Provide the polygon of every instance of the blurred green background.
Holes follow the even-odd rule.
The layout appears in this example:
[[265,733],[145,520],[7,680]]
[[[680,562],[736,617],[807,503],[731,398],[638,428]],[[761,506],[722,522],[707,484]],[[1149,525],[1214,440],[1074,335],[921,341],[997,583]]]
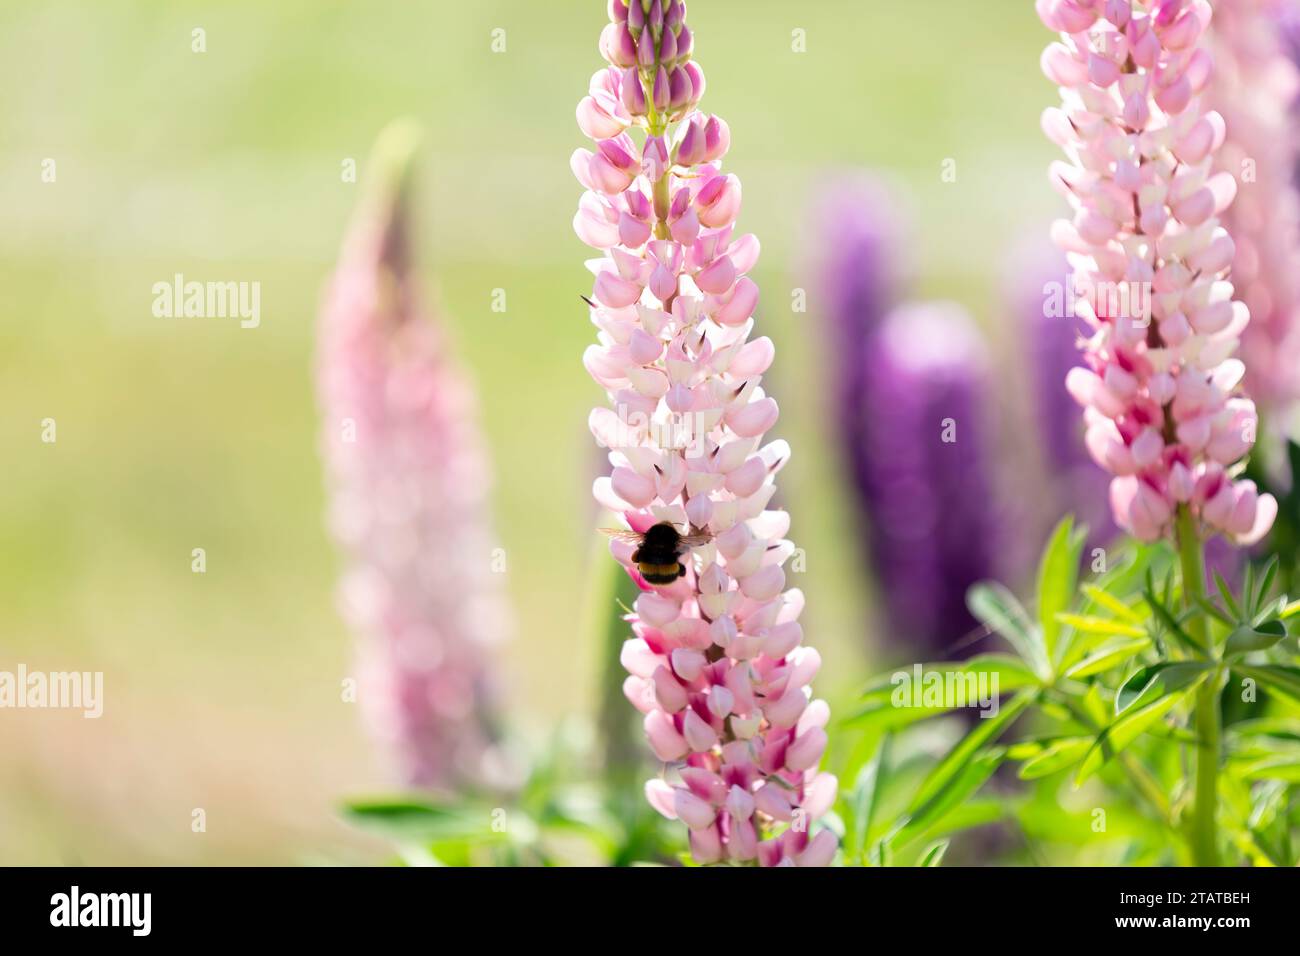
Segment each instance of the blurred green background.
[[[339,686],[350,670],[350,638],[333,608],[336,555],[324,532],[312,369],[315,310],[359,189],[339,175],[349,157],[363,168],[373,137],[391,117],[412,115],[429,131],[421,203],[422,255],[461,357],[476,381],[497,475],[493,504],[520,628],[503,655],[516,723],[538,732],[593,708],[599,651],[579,637],[585,566],[593,549],[589,407],[604,399],[579,362],[594,333],[577,298],[590,284],[570,222],[580,193],[567,159],[583,141],[572,116],[598,59],[604,0],[549,2],[146,2],[41,0],[0,6],[0,304],[0,669],[104,670],[107,712],[98,722],[71,712],[0,710],[0,863],[246,863],[381,860],[384,850],[337,820],[339,799],[385,787],[384,774]],[[692,0],[689,15],[709,84],[703,107],[728,119],[734,139],[728,164],[745,182],[741,227],[762,239],[760,331],[776,340],[779,358],[766,383],[784,410],[777,432],[795,447],[781,486],[796,542],[807,551],[805,633],[826,659],[817,690],[843,706],[871,668],[870,588],[859,562],[827,424],[816,292],[807,268],[808,202],[830,170],[867,166],[884,173],[913,217],[914,294],[957,299],[996,331],[1008,248],[1057,208],[1043,173],[1054,152],[1038,133],[1038,114],[1054,95],[1036,66],[1047,37],[1027,3],[956,0]],[[235,319],[155,319],[151,286],[178,273],[189,279],[261,282],[261,328],[242,330]],[[793,288],[808,288],[809,313],[791,313]],[[207,549],[207,574],[190,572],[194,547]],[[41,443],[44,418],[57,420],[57,443]],[[207,832],[191,832],[192,809],[206,810]],[[40,181],[44,159],[57,161],[57,182]],[[193,29],[206,30],[206,53],[191,52]],[[493,29],[505,29],[506,51],[491,52]],[[506,313],[490,310],[496,288],[507,293]],[[805,30],[806,52],[792,52],[793,30]],[[940,178],[945,159],[956,160],[956,182]]]

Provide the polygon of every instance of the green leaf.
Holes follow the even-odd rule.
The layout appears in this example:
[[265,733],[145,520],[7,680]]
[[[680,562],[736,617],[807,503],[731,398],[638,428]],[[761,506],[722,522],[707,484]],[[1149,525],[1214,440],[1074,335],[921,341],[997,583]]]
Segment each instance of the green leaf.
[[1285,620],[1300,614],[1300,599],[1287,605],[1280,610],[1278,615],[1280,619]]
[[[904,686],[916,687],[915,676],[917,666],[922,674],[933,673],[947,674],[976,675],[986,674],[991,686],[995,680],[999,694],[1039,684],[1039,678],[1017,658],[1006,654],[983,654],[965,661],[919,664],[879,676],[863,693],[863,707],[844,718],[841,723],[863,729],[894,729],[956,709],[958,703],[933,706],[910,706],[896,701],[895,695],[901,691],[899,675],[906,675],[910,682]],[[923,694],[924,684],[918,690]]]
[[1205,678],[1204,672],[1190,687],[1157,699],[1149,704],[1126,713],[1099,734],[1075,776],[1073,785],[1077,788],[1114,756],[1123,750],[1185,698],[1196,684]]
[[1155,596],[1154,589],[1148,586],[1145,596],[1148,604],[1164,626],[1172,633],[1186,646],[1192,649],[1202,656],[1208,656],[1207,650],[1186,632],[1181,623],[1165,605]]
[[1224,649],[1224,658],[1265,649],[1273,646],[1287,636],[1286,626],[1279,619],[1262,623],[1257,628],[1243,625],[1235,629],[1228,637]]
[[1269,556],[1256,591],[1252,608],[1252,613],[1258,612],[1262,608],[1275,580],[1279,564],[1278,556],[1274,554]]
[[1239,771],[1244,778],[1250,780],[1280,780],[1292,783],[1300,783],[1300,760],[1294,756],[1280,756],[1257,761],[1243,767]]
[[1246,737],[1261,736],[1269,736],[1293,742],[1300,743],[1300,721],[1293,718],[1276,717],[1238,721],[1232,724],[1230,729],[1233,734]]
[[979,753],[963,766],[960,773],[943,789],[903,821],[887,841],[891,845],[901,848],[916,840],[931,834],[960,815],[970,797],[988,780],[1000,765],[1005,755],[1004,748],[993,748]]
[[1204,597],[1198,596],[1195,599],[1198,606],[1208,614],[1230,629],[1236,628],[1238,622],[1211,601]]
[[1142,628],[1131,624],[1107,618],[1069,614],[1060,614],[1057,619],[1062,623],[1070,626],[1083,633],[1132,637],[1144,637],[1146,633]]
[[1147,702],[1155,697],[1163,697],[1188,685],[1213,665],[1203,662],[1170,662],[1166,661],[1142,668],[1127,678],[1115,695],[1115,713],[1119,715],[1139,701]]
[[856,781],[852,801],[854,809],[854,825],[849,853],[849,861],[860,861],[863,853],[888,775],[892,737],[886,734],[870,760],[861,770]]
[[398,842],[426,842],[461,839],[502,840],[507,838],[507,834],[494,831],[491,808],[484,806],[442,805],[416,800],[353,801],[344,807],[345,814],[357,825],[382,834]]
[[1241,619],[1243,616],[1230,587],[1220,572],[1214,571],[1214,581],[1220,593],[1229,612],[1234,618]]
[[1134,640],[1125,640],[1106,643],[1066,672],[1067,677],[1077,679],[1106,671],[1128,660],[1151,645],[1150,639],[1145,636]]
[[972,586],[967,593],[967,605],[973,615],[993,631],[1002,635],[1036,674],[1045,679],[1050,678],[1050,667],[1041,630],[1036,627],[1015,597],[1005,586],[996,582],[983,582]]
[[941,865],[941,862],[948,848],[949,844],[949,840],[939,840],[927,848],[918,865],[921,867],[937,867]]
[[1062,649],[1059,645],[1061,630],[1061,615],[1068,611],[1076,591],[1079,561],[1085,537],[1075,530],[1072,516],[1067,516],[1058,523],[1043,553],[1038,570],[1037,589],[1039,620],[1045,654],[1049,662],[1059,662]]
[[1045,748],[1038,754],[1025,762],[1020,768],[1019,775],[1020,779],[1029,780],[1050,775],[1076,763],[1085,756],[1093,743],[1093,737],[1068,737],[1058,739]]
[[982,747],[998,738],[1037,696],[1037,690],[1025,690],[1000,707],[997,716],[979,719],[975,728],[946,755],[922,783],[909,806],[908,812],[914,816],[927,804],[942,794],[945,789],[966,767]]
[[1082,589],[1083,593],[1093,602],[1109,610],[1114,614],[1127,620],[1132,623],[1141,623],[1143,619],[1140,614],[1124,602],[1096,585],[1090,584],[1083,584]]

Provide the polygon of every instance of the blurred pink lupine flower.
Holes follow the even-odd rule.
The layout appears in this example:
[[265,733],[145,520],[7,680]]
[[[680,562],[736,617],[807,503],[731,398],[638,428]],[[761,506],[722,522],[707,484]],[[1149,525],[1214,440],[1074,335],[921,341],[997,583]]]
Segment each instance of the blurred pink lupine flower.
[[1214,74],[1206,90],[1206,101],[1225,118],[1227,136],[1213,167],[1233,175],[1239,186],[1236,199],[1222,218],[1236,245],[1231,278],[1252,319],[1242,338],[1242,354],[1247,366],[1246,384],[1268,412],[1281,412],[1300,396],[1300,237],[1300,206],[1293,179],[1299,155],[1300,139],[1292,111],[1300,85],[1300,73],[1284,45],[1281,22],[1284,12],[1296,10],[1294,0],[1219,0],[1208,44],[1214,58]]
[[599,49],[611,65],[597,73],[578,111],[579,124],[597,148],[575,152],[571,166],[586,191],[574,222],[578,237],[604,254],[589,263],[595,277],[590,313],[600,342],[587,350],[584,363],[613,406],[594,409],[589,422],[598,443],[610,450],[611,473],[594,484],[597,502],[623,515],[635,532],[664,521],[705,530],[713,539],[684,558],[687,573],[669,586],[651,587],[631,563],[632,545],[616,540],[611,549],[643,588],[629,621],[635,636],[625,644],[626,695],[643,714],[651,748],[675,773],[647,784],[647,798],[660,813],[685,822],[696,862],[756,861],[763,865],[827,865],[837,851],[834,833],[810,827],[834,802],[836,778],[816,770],[826,744],[827,705],[810,697],[809,686],[821,663],[816,650],[801,646],[802,592],[787,588],[782,564],[793,553],[787,513],[765,509],[774,492],[773,477],[791,453],[781,440],[759,447],[779,411],[758,385],[774,356],[768,337],[748,341],[759,291],[749,276],[760,250],[754,235],[733,235],[742,197],[740,181],[720,168],[731,137],[723,120],[694,110],[704,88],[703,74],[690,58],[693,43],[680,0],[613,0]]
[[444,789],[498,782],[501,764],[494,746],[492,686],[486,649],[502,631],[507,616],[496,575],[491,573],[486,493],[490,476],[476,423],[474,396],[419,299],[410,238],[408,179],[417,140],[413,130],[398,124],[383,134],[371,162],[378,172],[349,232],[323,304],[319,325],[318,392],[323,415],[322,442],[330,494],[329,523],[344,552],[346,565],[340,595],[343,613],[358,636],[358,702],[374,734],[391,752],[407,785]]
[[1042,69],[1061,89],[1064,105],[1044,112],[1043,129],[1071,160],[1052,164],[1051,181],[1074,208],[1074,219],[1056,222],[1052,236],[1068,254],[1079,299],[1073,304],[1092,332],[1084,343],[1086,366],[1070,371],[1066,387],[1084,408],[1089,452],[1113,475],[1109,497],[1118,525],[1148,541],[1170,532],[1178,505],[1185,504],[1204,525],[1245,545],[1263,537],[1276,517],[1277,503],[1248,480],[1235,478],[1234,465],[1252,448],[1257,424],[1255,406],[1239,389],[1246,366],[1233,356],[1250,314],[1226,278],[1236,247],[1218,219],[1237,193],[1233,176],[1211,170],[1226,134],[1220,114],[1202,111],[1198,96],[1209,80],[1213,64],[1201,40],[1212,15],[1207,0],[1036,0],[1042,21],[1063,36],[1044,51]]

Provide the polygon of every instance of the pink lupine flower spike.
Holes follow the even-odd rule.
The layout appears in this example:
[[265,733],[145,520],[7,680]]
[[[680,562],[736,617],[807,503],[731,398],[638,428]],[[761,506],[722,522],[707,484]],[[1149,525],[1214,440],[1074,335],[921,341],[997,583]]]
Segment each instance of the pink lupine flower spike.
[[329,523],[346,559],[339,604],[357,636],[357,701],[372,732],[390,756],[405,785],[448,792],[500,786],[509,781],[509,767],[498,741],[499,704],[492,650],[509,618],[501,583],[487,565],[492,542],[487,497],[490,470],[477,424],[475,397],[419,289],[411,234],[409,184],[419,131],[400,121],[383,132],[372,158],[369,187],[347,238],[323,303],[319,323],[318,387],[322,418],[322,449],[330,494]]
[[1087,445],[1094,460],[1114,475],[1109,495],[1117,523],[1138,538],[1150,541],[1171,533],[1180,512],[1198,522],[1197,533],[1220,532],[1240,544],[1254,543],[1268,531],[1277,513],[1277,502],[1239,474],[1240,462],[1255,441],[1257,418],[1254,403],[1241,392],[1245,366],[1234,354],[1250,315],[1228,279],[1237,248],[1219,219],[1236,195],[1237,183],[1228,172],[1213,172],[1216,152],[1225,140],[1225,123],[1218,113],[1201,109],[1200,96],[1210,79],[1213,64],[1202,40],[1212,14],[1207,0],[1036,0],[1043,23],[1062,34],[1043,54],[1042,69],[1061,89],[1063,104],[1044,113],[1043,130],[1065,151],[1068,161],[1053,163],[1050,179],[1074,210],[1073,219],[1056,222],[1052,235],[1069,256],[1079,296],[1076,307],[1092,332],[1083,343],[1086,366],[1070,371],[1066,387],[1085,410]]
[[787,588],[783,564],[793,551],[786,512],[766,509],[774,493],[774,476],[791,454],[782,440],[759,447],[779,412],[759,384],[775,354],[770,338],[749,339],[759,290],[749,275],[760,253],[757,238],[733,232],[742,197],[740,180],[721,168],[731,140],[726,122],[696,109],[705,86],[681,0],[612,0],[599,49],[610,65],[597,72],[577,112],[579,126],[596,147],[575,151],[571,167],[585,188],[573,226],[580,238],[603,254],[589,264],[595,276],[589,311],[599,339],[585,354],[585,365],[611,402],[594,410],[589,423],[598,443],[610,450],[611,473],[595,482],[594,496],[640,533],[664,521],[706,539],[681,558],[684,574],[669,585],[650,585],[631,561],[636,545],[616,538],[611,549],[643,588],[629,619],[634,636],[624,646],[627,697],[643,713],[650,746],[668,768],[645,788],[653,807],[688,826],[692,856],[698,863],[729,861],[806,866],[828,865],[836,853],[836,837],[813,822],[833,804],[837,780],[817,768],[827,742],[828,707],[808,690],[821,662],[816,650],[801,646],[802,592]]

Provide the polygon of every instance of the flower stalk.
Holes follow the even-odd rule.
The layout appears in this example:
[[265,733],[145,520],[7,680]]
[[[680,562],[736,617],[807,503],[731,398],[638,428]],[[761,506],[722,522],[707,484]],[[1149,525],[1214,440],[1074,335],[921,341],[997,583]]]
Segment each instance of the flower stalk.
[[[1220,756],[1219,676],[1217,671],[1197,688],[1194,707],[1196,751],[1194,798],[1190,823],[1190,842],[1194,864],[1200,866],[1218,866],[1217,832],[1218,772]],[[1202,647],[1211,648],[1206,619],[1197,605],[1205,596],[1205,576],[1203,546],[1190,509],[1181,506],[1176,519],[1175,534],[1182,578],[1184,607],[1196,611],[1187,621],[1190,636]]]
[[508,626],[509,615],[498,577],[489,570],[491,534],[486,493],[489,469],[477,423],[475,396],[420,294],[413,247],[411,184],[420,133],[411,123],[395,123],[382,133],[371,160],[366,194],[347,236],[320,312],[317,371],[322,445],[329,496],[329,524],[345,558],[338,603],[357,638],[357,702],[371,732],[392,760],[404,785],[446,792],[498,787],[509,779],[508,762],[500,745],[500,710],[491,650]]
[[1056,222],[1052,236],[1068,256],[1087,330],[1083,343],[1086,366],[1070,370],[1066,387],[1085,410],[1088,449],[1096,462],[1113,475],[1109,494],[1116,523],[1142,541],[1173,537],[1179,556],[1190,635],[1215,667],[1195,695],[1196,767],[1189,842],[1197,865],[1217,865],[1217,780],[1220,755],[1219,668],[1200,602],[1205,597],[1204,540],[1217,531],[1242,546],[1260,540],[1277,516],[1277,502],[1239,474],[1259,429],[1255,405],[1240,389],[1247,368],[1235,355],[1251,317],[1229,278],[1239,248],[1220,220],[1237,195],[1237,181],[1215,164],[1228,132],[1222,115],[1200,108],[1215,69],[1205,38],[1213,12],[1208,0],[1036,0],[1041,20],[1061,35],[1042,55],[1043,72],[1061,88],[1062,106],[1044,113],[1043,131],[1064,150],[1068,161],[1053,164],[1051,181],[1075,211],[1072,220]]
[[681,0],[611,0],[599,50],[610,65],[596,72],[577,111],[578,125],[596,146],[575,151],[570,165],[585,191],[573,224],[579,237],[602,254],[588,263],[596,278],[587,305],[599,339],[583,357],[588,371],[608,395],[609,405],[594,410],[588,423],[599,445],[609,450],[610,472],[595,481],[597,503],[623,516],[634,534],[665,523],[691,535],[693,546],[674,558],[682,574],[664,585],[662,562],[642,575],[635,542],[616,537],[611,549],[639,589],[628,620],[634,636],[623,645],[624,694],[644,716],[644,732],[666,771],[646,785],[646,797],[659,812],[686,825],[695,862],[815,866],[830,863],[838,845],[833,833],[814,824],[835,800],[836,778],[816,770],[827,742],[828,707],[809,694],[821,657],[802,644],[802,593],[787,586],[783,564],[793,553],[787,513],[767,509],[790,448],[781,440],[759,447],[779,411],[759,385],[775,354],[769,338],[749,340],[759,289],[748,276],[760,253],[756,237],[732,234],[741,203],[740,179],[721,170],[731,137],[726,122],[695,109],[705,87]]

